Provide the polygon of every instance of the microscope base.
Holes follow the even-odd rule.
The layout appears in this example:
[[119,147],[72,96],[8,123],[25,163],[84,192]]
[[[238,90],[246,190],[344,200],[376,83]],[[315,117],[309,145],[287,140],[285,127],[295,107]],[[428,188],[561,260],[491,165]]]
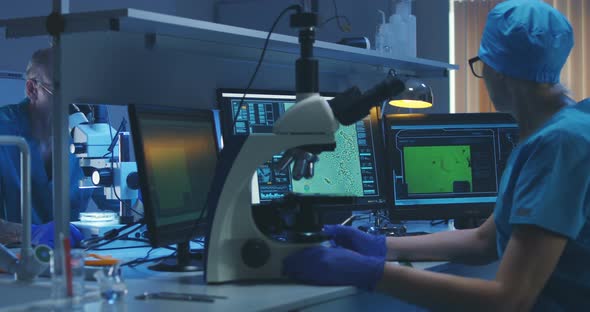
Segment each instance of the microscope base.
[[177,256],[165,259],[157,264],[147,267],[151,270],[165,272],[187,272],[202,271],[204,266],[203,263],[204,255],[204,251],[200,250],[195,252],[191,251],[190,246],[190,242],[185,242],[177,244],[177,250],[176,255]]
[[202,254],[200,255],[195,255],[194,258],[190,259],[189,263],[183,264],[179,264],[177,258],[172,258],[164,260],[154,265],[148,267],[150,270],[162,272],[188,272],[203,271],[203,265]]

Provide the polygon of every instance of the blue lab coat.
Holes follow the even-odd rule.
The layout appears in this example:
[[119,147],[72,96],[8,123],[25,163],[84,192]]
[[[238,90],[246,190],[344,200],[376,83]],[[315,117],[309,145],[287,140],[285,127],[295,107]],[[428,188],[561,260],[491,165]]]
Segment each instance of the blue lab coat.
[[[30,116],[28,111],[29,103],[27,98],[18,104],[0,107],[0,135],[15,135],[24,137],[29,145],[31,154],[32,219],[32,224],[42,224],[53,220],[53,207],[52,196],[53,182],[48,178],[41,155],[39,142],[32,137]],[[0,219],[12,222],[21,222],[20,199],[20,158],[18,148],[13,146],[0,146]],[[91,190],[81,190],[77,187],[82,174],[78,161],[75,156],[70,154],[69,158],[70,170],[70,180],[71,220],[77,220],[80,211],[85,210],[91,194]]]
[[540,129],[513,151],[502,178],[498,200],[495,209],[495,221],[497,229],[497,241],[498,252],[501,257],[508,243],[514,225],[523,224],[534,225],[567,238],[567,245],[555,269],[542,292],[535,307],[534,311],[590,311],[590,98],[573,106],[567,107],[557,113]]

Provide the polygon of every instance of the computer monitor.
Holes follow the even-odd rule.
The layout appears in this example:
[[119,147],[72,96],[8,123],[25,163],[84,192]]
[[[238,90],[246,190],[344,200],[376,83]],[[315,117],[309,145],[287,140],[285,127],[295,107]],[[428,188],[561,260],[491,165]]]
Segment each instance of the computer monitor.
[[[349,215],[351,210],[366,210],[386,207],[386,202],[380,185],[383,159],[380,147],[383,143],[380,134],[377,110],[373,110],[370,115],[353,125],[340,127],[335,135],[337,146],[334,152],[323,152],[319,155],[320,161],[316,164],[314,177],[310,179],[294,180],[290,171],[282,172],[275,170],[272,165],[281,158],[282,153],[273,156],[270,160],[258,167],[257,174],[253,177],[252,190],[252,204],[258,204],[281,198],[289,192],[323,195],[341,195],[354,197],[354,205],[345,207],[330,206],[335,210],[347,210]],[[253,133],[271,133],[275,121],[287,110],[295,104],[295,93],[286,91],[276,91],[254,90],[248,91],[234,126],[234,118],[243,95],[243,90],[229,89],[218,89],[218,102],[221,118],[222,137],[243,136]],[[328,101],[334,96],[330,93],[321,93]]]
[[510,115],[498,113],[474,113],[472,114],[432,114],[386,115],[385,122],[386,149],[389,166],[389,176],[387,186],[390,190],[388,199],[392,202],[390,217],[397,220],[410,219],[447,219],[471,217],[476,218],[484,218],[490,215],[495,205],[501,176],[511,152],[518,142],[519,134],[516,122]]
[[209,110],[129,105],[129,115],[144,208],[144,218],[147,225],[148,235],[151,245],[155,247],[177,244],[177,258],[171,263],[162,263],[158,266],[150,267],[155,270],[172,271],[186,271],[199,269],[200,263],[190,260],[201,260],[202,257],[191,258],[190,249],[190,241],[197,235],[206,233],[206,203],[217,163],[218,151],[213,113]]

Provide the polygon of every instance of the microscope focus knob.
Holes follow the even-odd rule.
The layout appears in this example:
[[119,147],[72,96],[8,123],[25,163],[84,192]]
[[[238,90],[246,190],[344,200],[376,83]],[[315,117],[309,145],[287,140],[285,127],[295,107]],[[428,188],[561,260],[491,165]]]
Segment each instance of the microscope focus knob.
[[113,175],[111,169],[107,168],[102,168],[94,171],[91,176],[92,182],[95,186],[111,186],[113,183]]
[[131,189],[135,190],[139,189],[139,179],[138,174],[137,172],[133,172],[129,174],[126,179],[127,186]]
[[87,145],[84,143],[74,143],[70,144],[70,153],[73,154],[82,154],[87,152]]
[[267,263],[270,256],[270,249],[266,243],[266,242],[260,239],[248,239],[244,244],[241,249],[241,254],[243,262],[250,268],[257,268],[261,267]]

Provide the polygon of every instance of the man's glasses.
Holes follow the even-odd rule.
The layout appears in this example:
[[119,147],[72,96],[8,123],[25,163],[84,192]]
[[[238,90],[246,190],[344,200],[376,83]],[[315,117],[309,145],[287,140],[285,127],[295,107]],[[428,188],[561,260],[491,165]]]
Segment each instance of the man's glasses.
[[52,96],[53,96],[54,93],[52,89],[50,89],[47,85],[40,81],[34,78],[29,80],[33,81],[36,85],[37,85],[41,87],[45,92]]
[[483,70],[484,64],[481,60],[479,56],[477,56],[470,59],[469,60],[469,65],[474,76],[478,78],[483,78]]

